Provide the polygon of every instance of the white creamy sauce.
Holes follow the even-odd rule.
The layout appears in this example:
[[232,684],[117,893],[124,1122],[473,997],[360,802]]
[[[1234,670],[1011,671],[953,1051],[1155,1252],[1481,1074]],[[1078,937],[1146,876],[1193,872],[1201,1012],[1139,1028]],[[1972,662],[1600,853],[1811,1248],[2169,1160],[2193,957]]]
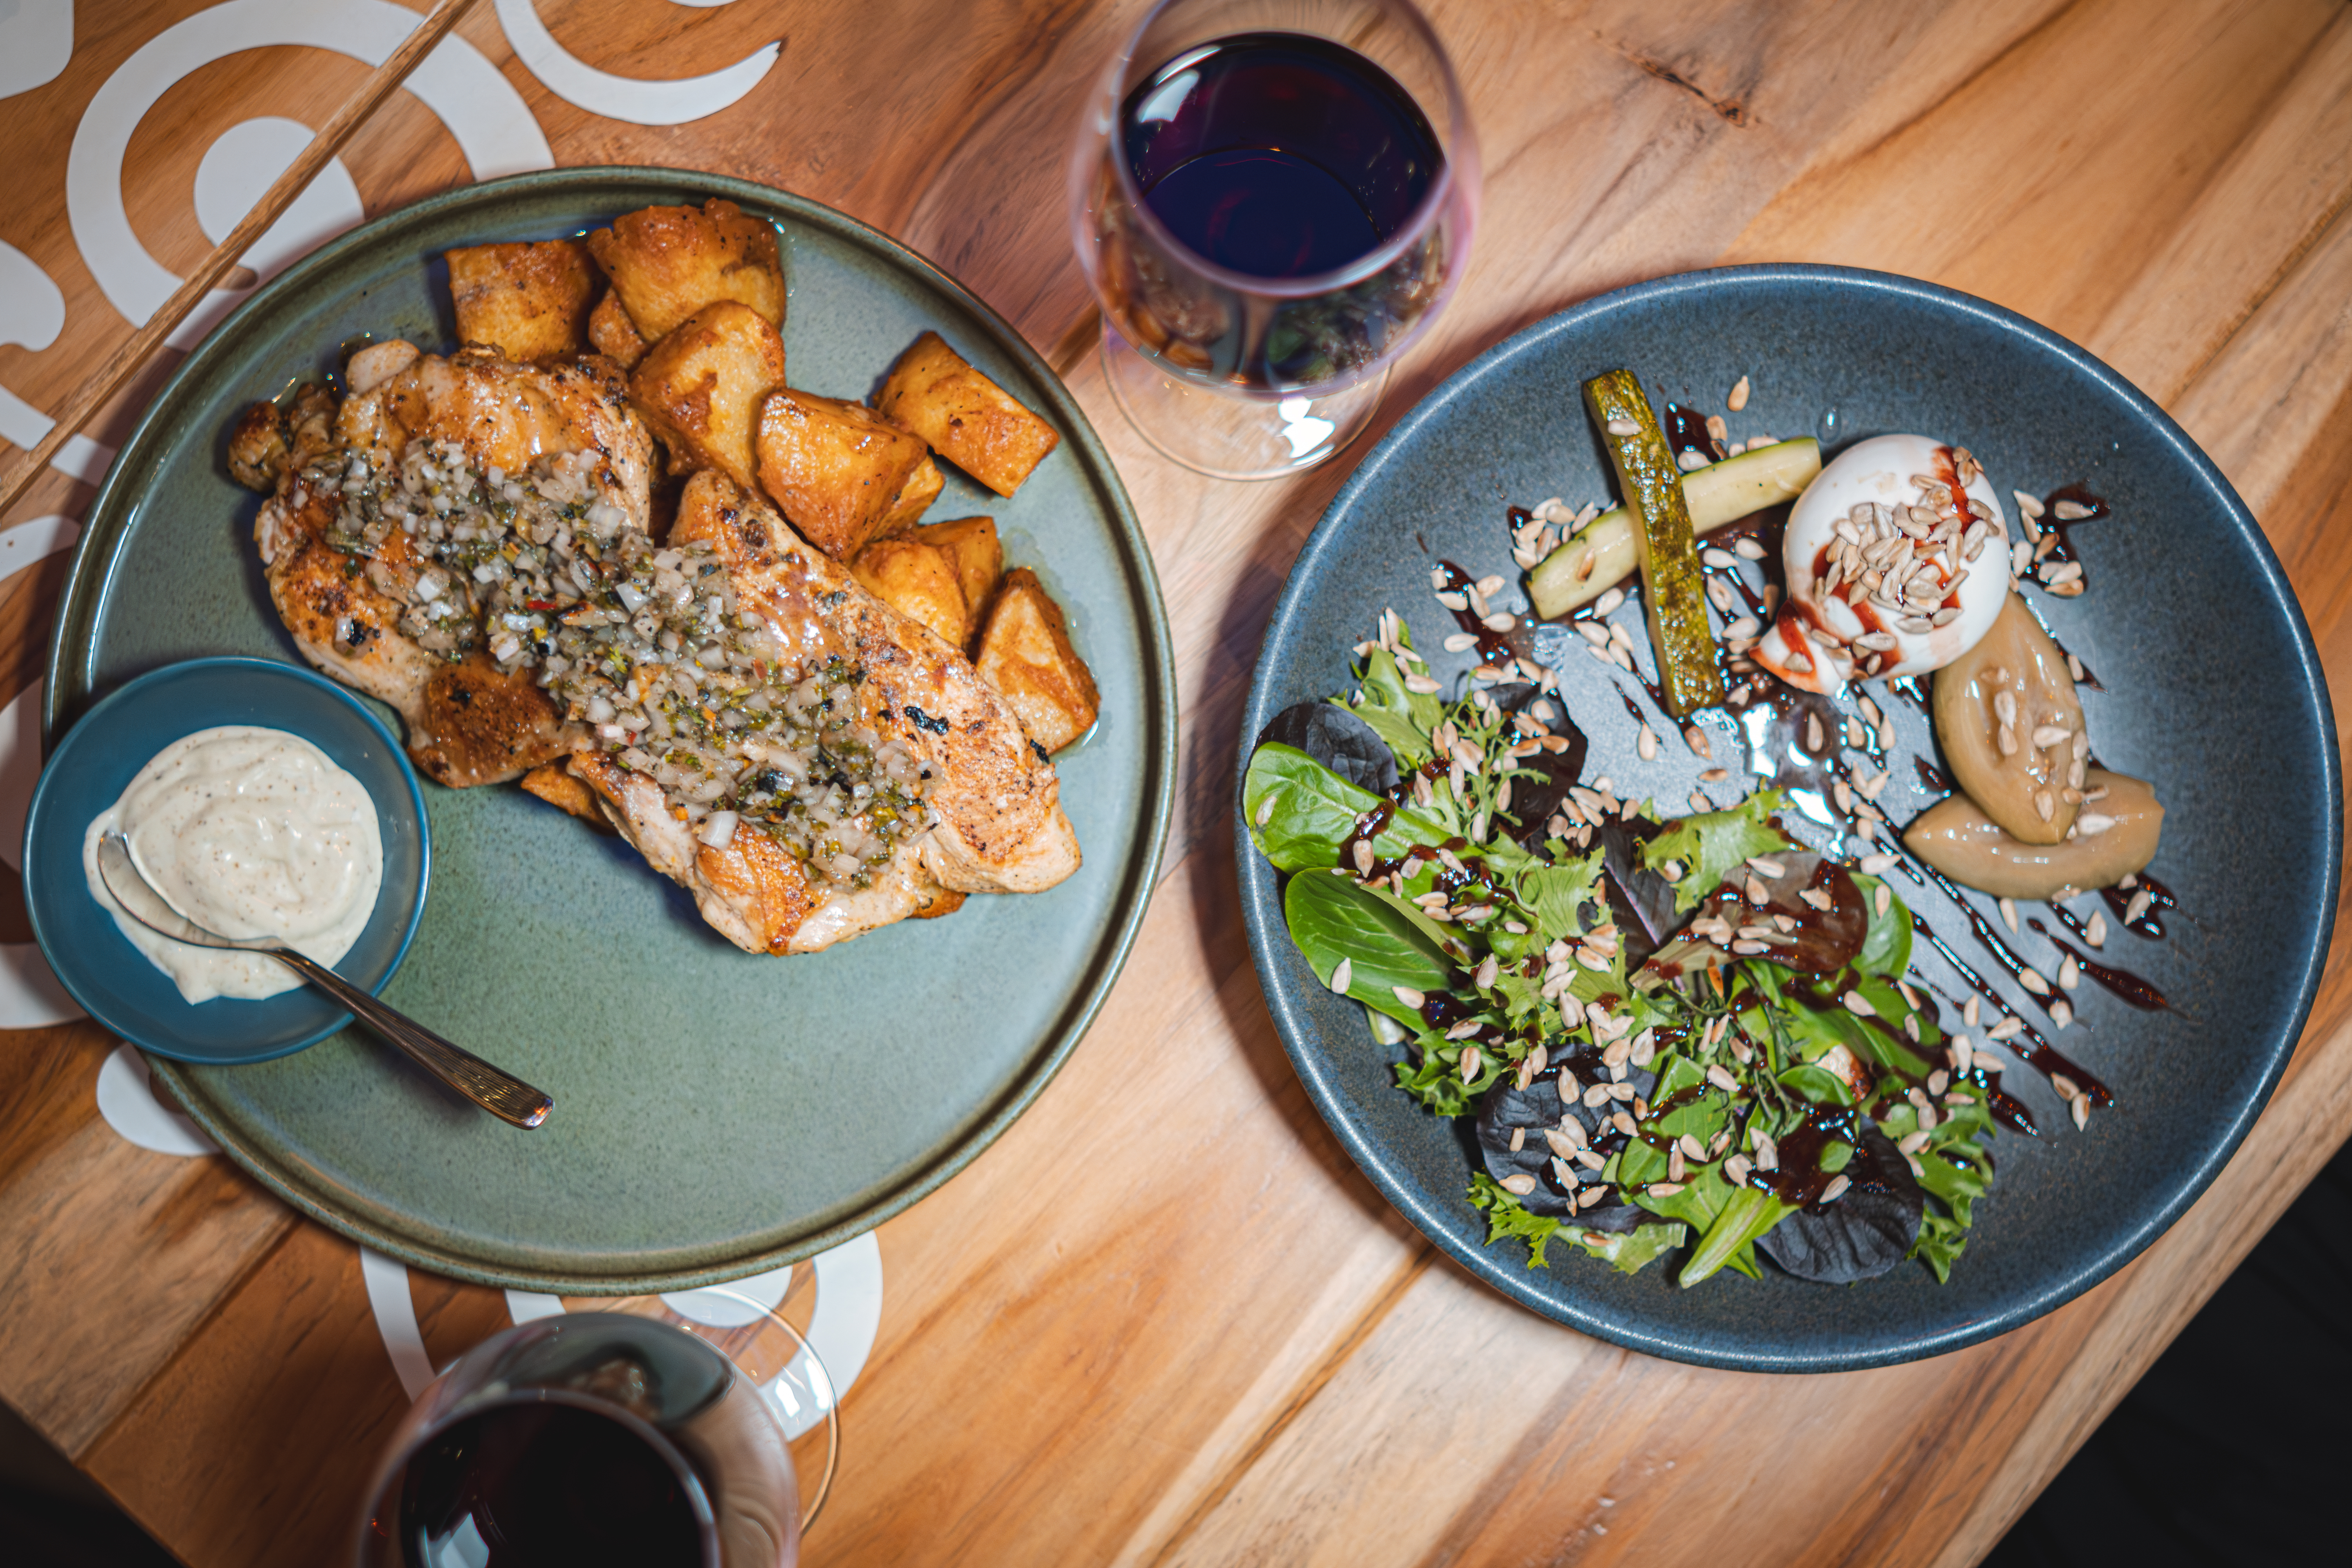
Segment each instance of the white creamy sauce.
[[382,884],[383,855],[376,810],[364,786],[309,742],[291,733],[253,726],[224,726],[187,735],[152,758],[118,801],[91,822],[85,837],[84,863],[89,889],[130,941],[171,978],[192,1005],[216,997],[262,999],[303,984],[291,969],[266,954],[205,949],[175,942],[139,925],[119,908],[100,879],[96,852],[103,834],[121,830],[141,869],[174,909],[200,927],[237,940],[273,935],[323,964],[341,960],[370,922]]

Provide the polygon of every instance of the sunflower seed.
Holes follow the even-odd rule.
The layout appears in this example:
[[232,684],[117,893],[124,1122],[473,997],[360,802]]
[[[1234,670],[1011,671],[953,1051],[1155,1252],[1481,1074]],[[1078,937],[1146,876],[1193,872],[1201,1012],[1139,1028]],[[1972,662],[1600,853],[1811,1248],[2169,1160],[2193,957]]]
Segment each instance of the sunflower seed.
[[1424,1006],[1425,998],[1423,993],[1411,987],[1398,985],[1391,987],[1392,994],[1400,1004],[1410,1009],[1420,1010]]
[[2004,897],[1998,901],[1999,912],[2003,922],[2013,934],[2019,932],[2019,920],[2013,901],[2010,898]]
[[2103,947],[2107,934],[2106,921],[2102,911],[2094,910],[2086,924],[2084,934],[2086,942],[2094,947]]
[[2076,826],[2083,836],[2095,836],[2107,831],[2115,826],[2116,819],[2109,816],[2098,813],[2084,813],[2077,818]]
[[2023,967],[2018,973],[2019,983],[2030,992],[2038,996],[2047,996],[2052,989],[2049,983],[2039,972],[2030,967]]
[[1704,454],[1695,450],[1685,450],[1677,455],[1677,467],[1686,473],[1709,466],[1709,458]]
[[1825,1186],[1819,1201],[1824,1204],[1834,1202],[1844,1194],[1851,1185],[1850,1178],[1839,1173]]
[[1345,994],[1349,990],[1352,976],[1352,960],[1344,956],[1334,968],[1328,983],[1329,989],[1338,994]]
[[1641,426],[1635,421],[1620,417],[1608,420],[1604,427],[1607,434],[1619,437],[1638,435],[1641,431]]
[[1743,374],[1732,388],[1727,397],[1727,408],[1732,412],[1743,411],[1748,401],[1751,388],[1750,378]]
[[2079,1131],[2086,1131],[2091,1100],[2086,1095],[2076,1098],[2069,1107],[2070,1117]]
[[1532,1193],[1538,1185],[1538,1180],[1534,1175],[1524,1173],[1515,1173],[1503,1178],[1499,1184],[1516,1195],[1523,1196]]

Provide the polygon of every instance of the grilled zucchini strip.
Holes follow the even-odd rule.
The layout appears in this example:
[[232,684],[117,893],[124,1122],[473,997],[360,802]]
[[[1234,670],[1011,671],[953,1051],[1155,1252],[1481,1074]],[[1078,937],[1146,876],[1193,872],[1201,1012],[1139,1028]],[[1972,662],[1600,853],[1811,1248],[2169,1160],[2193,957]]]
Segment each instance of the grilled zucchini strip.
[[[1818,441],[1801,437],[1741,454],[1681,476],[1681,486],[1695,534],[1702,536],[1770,506],[1795,499],[1812,481],[1822,468]],[[1587,604],[1636,572],[1639,560],[1634,524],[1625,507],[1604,511],[1531,569],[1527,580],[1530,601],[1538,617],[1554,620]]]
[[1637,521],[1636,540],[1647,616],[1665,710],[1677,719],[1724,701],[1715,637],[1709,625],[1700,563],[1676,460],[1633,372],[1620,368],[1586,381],[1582,386],[1588,412],[1601,430],[1617,472],[1623,503]]

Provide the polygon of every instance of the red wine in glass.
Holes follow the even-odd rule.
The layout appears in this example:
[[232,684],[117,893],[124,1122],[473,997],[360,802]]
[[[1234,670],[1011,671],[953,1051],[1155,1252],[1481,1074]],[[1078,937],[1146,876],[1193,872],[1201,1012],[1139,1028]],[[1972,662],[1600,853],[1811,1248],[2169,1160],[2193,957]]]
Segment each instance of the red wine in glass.
[[1267,478],[1328,458],[1370,422],[1391,360],[1436,316],[1466,261],[1478,188],[1477,155],[1460,88],[1435,35],[1409,0],[1160,0],[1111,62],[1082,122],[1071,168],[1071,211],[1078,254],[1104,309],[1106,368],[1112,395],[1149,441],[1165,454],[1201,471],[1226,478]]
[[561,1568],[598,1560],[658,1568],[703,1568],[710,1508],[676,1451],[598,1410],[567,1403],[497,1404],[436,1434],[408,1461],[399,1514],[399,1535],[418,1568],[460,1563],[488,1568]]
[[1437,136],[1411,96],[1377,65],[1337,43],[1306,35],[1255,33],[1221,39],[1181,57],[1136,87],[1121,108],[1122,151],[1145,203],[1178,241],[1213,264],[1253,277],[1282,280],[1339,271],[1375,249],[1410,219],[1444,163]]

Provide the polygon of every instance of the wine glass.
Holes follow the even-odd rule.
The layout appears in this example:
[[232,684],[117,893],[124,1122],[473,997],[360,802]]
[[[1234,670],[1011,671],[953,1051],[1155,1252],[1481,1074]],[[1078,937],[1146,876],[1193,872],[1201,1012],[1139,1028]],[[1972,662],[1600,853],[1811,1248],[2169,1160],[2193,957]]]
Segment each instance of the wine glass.
[[[360,1568],[523,1568],[593,1561],[626,1562],[644,1568],[789,1568],[830,1487],[839,1444],[833,1388],[804,1336],[779,1313],[739,1291],[708,1287],[677,1298],[626,1298],[600,1311],[563,1311],[502,1330],[458,1359],[425,1390],[397,1429],[370,1487],[355,1558]],[[815,1478],[803,1497],[801,1473]]]
[[1109,63],[1087,104],[1069,171],[1070,215],[1078,257],[1104,308],[1103,362],[1114,398],[1145,439],[1171,459],[1215,478],[1265,479],[1311,467],[1339,452],[1371,419],[1395,357],[1435,319],[1466,265],[1481,182],[1475,141],[1453,67],[1426,21],[1408,0],[1160,0]]

